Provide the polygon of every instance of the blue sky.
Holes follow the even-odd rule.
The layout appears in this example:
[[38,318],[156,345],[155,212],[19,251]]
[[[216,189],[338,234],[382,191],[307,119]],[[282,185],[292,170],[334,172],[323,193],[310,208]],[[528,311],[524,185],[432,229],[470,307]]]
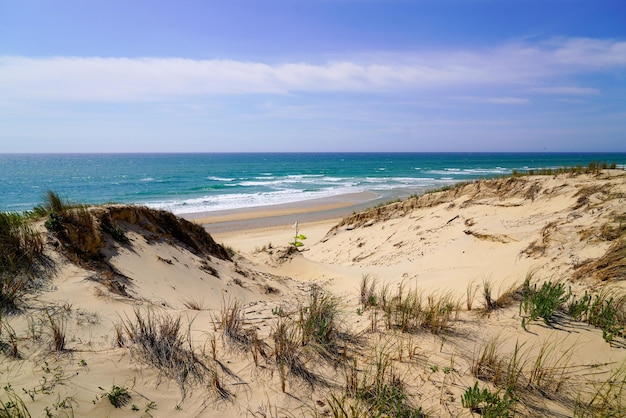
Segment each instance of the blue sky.
[[358,151],[626,151],[626,3],[622,0],[258,0],[200,1],[0,0],[0,152],[173,152]]

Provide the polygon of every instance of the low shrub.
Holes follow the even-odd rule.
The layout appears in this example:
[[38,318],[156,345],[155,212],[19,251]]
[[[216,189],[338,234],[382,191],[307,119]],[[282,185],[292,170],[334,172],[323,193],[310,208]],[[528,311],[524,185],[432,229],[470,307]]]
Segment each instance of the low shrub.
[[478,386],[478,381],[474,386],[468,388],[462,396],[462,406],[469,409],[474,412],[479,413],[484,417],[508,417],[513,412],[512,409],[516,401],[512,394],[508,391],[501,397],[498,392],[492,393],[486,388],[481,390]]
[[542,286],[538,290],[537,284],[531,285],[528,279],[524,282],[523,289],[523,299],[520,304],[520,314],[527,315],[522,320],[522,326],[526,328],[527,319],[533,321],[541,317],[546,325],[550,325],[554,315],[571,296],[571,291],[565,289],[565,286],[561,283],[544,282]]
[[[115,408],[120,408],[128,404],[132,398],[131,394],[127,388],[113,385],[110,391],[107,391],[103,394]],[[104,391],[104,388],[100,387],[100,389]]]

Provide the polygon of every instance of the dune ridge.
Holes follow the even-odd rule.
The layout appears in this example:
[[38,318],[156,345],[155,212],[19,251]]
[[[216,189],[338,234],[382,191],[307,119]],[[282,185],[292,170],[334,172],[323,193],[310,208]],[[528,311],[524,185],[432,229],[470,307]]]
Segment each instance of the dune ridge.
[[626,173],[622,170],[596,170],[592,172],[482,180],[376,207],[341,219],[300,225],[300,232],[308,236],[300,252],[287,244],[294,232],[288,226],[210,235],[199,225],[165,212],[136,206],[64,207],[31,222],[43,239],[41,267],[30,272],[39,285],[20,292],[14,310],[2,312],[0,336],[4,410],[11,409],[15,416],[283,416],[508,416],[624,414],[626,363],[625,316]]

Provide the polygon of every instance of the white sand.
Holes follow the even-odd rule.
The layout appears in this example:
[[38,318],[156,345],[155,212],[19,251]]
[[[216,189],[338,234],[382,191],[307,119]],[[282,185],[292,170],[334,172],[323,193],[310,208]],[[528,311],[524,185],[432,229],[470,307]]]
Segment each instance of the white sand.
[[[612,243],[598,238],[599,228],[626,207],[626,178],[623,171],[614,171],[601,178],[586,175],[524,178],[499,189],[490,182],[468,185],[460,192],[445,192],[428,196],[420,208],[403,203],[354,218],[333,229],[342,219],[336,216],[311,222],[305,215],[338,208],[336,203],[318,202],[310,208],[276,208],[197,218],[196,222],[256,222],[256,227],[212,234],[215,240],[237,251],[233,262],[210,257],[209,264],[213,271],[201,268],[207,261],[167,237],[150,240],[135,227],[128,229],[132,245],[110,247],[107,260],[113,268],[129,278],[127,297],[114,294],[92,279],[94,272],[73,264],[48,247],[57,272],[48,285],[28,301],[28,310],[7,319],[17,338],[22,360],[1,356],[0,384],[10,383],[34,417],[42,415],[46,407],[57,415],[92,416],[306,416],[329,413],[329,392],[340,393],[345,377],[343,369],[309,353],[304,364],[328,381],[311,387],[294,376],[287,376],[286,393],[281,393],[280,374],[271,354],[279,309],[292,314],[305,302],[312,282],[341,297],[341,322],[355,333],[361,331],[360,350],[350,353],[364,367],[375,346],[391,346],[397,371],[403,378],[411,400],[433,416],[470,416],[469,410],[461,406],[460,395],[477,380],[470,372],[474,351],[492,336],[499,335],[503,352],[509,352],[518,340],[529,354],[536,351],[543,341],[551,341],[568,354],[567,361],[572,373],[566,385],[571,397],[626,361],[626,349],[622,340],[611,346],[603,340],[601,331],[580,323],[548,327],[538,320],[523,331],[517,303],[483,318],[474,311],[483,304],[482,289],[484,280],[492,283],[494,299],[532,272],[535,281],[566,281],[573,289],[596,288],[601,284],[586,280],[570,283],[575,267],[585,260],[602,256]],[[196,354],[214,369],[219,382],[230,395],[223,399],[218,396],[211,380],[189,385],[185,398],[176,382],[142,361],[135,346],[117,347],[115,328],[134,319],[136,309],[144,315],[148,309],[180,318]],[[360,314],[359,285],[364,274],[390,285],[393,293],[400,283],[428,294],[451,292],[463,309],[447,335],[403,334],[385,329],[381,321],[372,333],[372,311]],[[267,358],[260,357],[255,364],[252,352],[239,349],[219,329],[222,305],[241,300],[246,317],[244,328],[255,330],[264,343]],[[65,324],[66,351],[50,350],[50,327],[43,308]],[[102,395],[114,385],[128,388],[133,398],[127,405],[116,410]],[[299,253],[281,259],[295,232],[290,216],[301,217],[299,232],[307,236]],[[545,400],[543,406],[551,413],[571,414],[571,403]],[[578,208],[579,191],[593,187],[600,189]],[[474,298],[472,311],[465,310],[467,288],[480,287]],[[282,216],[285,222],[277,226],[265,220]],[[338,206],[344,209],[357,202],[347,199]],[[218,362],[212,360],[212,340]],[[521,414],[536,415],[544,412],[526,411]],[[8,342],[6,329],[0,337]],[[535,182],[538,191],[529,194]],[[203,310],[189,309],[194,303]]]

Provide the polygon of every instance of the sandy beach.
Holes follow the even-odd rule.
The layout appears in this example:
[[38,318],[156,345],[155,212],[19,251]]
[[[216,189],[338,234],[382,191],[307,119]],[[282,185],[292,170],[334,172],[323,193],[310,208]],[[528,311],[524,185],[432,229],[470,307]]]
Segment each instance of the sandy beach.
[[[62,226],[52,232],[39,220],[47,269],[41,269],[37,286],[15,298],[15,309],[2,317],[2,383],[11,385],[2,396],[38,416],[50,411],[55,416],[347,416],[476,416],[494,408],[521,416],[589,416],[611,412],[623,414],[626,344],[619,320],[626,310],[623,257],[626,192],[626,175],[622,169],[599,172],[484,180],[381,206],[374,194],[357,194],[281,206],[182,216],[191,223],[170,214],[139,207],[113,206],[91,209],[89,220],[67,208]],[[615,307],[614,326],[591,321],[591,310],[576,318],[569,307],[586,295],[612,295],[601,302]],[[548,283],[560,299],[553,312],[537,314],[529,298]],[[492,394],[467,403],[474,384]],[[302,247],[288,245],[294,240],[296,219]]]
[[315,199],[285,204],[254,207],[221,211],[181,214],[180,216],[202,225],[212,234],[216,234],[246,230],[252,230],[270,227],[282,227],[297,222],[314,222],[340,218],[383,202],[380,195],[370,192],[344,194],[325,198]]

